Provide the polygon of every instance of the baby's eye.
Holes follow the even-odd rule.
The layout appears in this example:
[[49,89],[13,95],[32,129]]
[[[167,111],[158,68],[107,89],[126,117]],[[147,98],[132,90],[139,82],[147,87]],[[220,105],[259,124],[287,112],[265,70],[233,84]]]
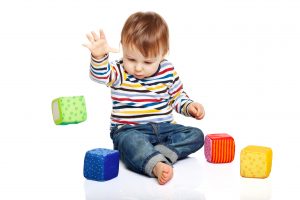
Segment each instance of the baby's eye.
[[149,65],[153,63],[154,62],[146,61],[144,63]]
[[128,60],[134,62],[136,60],[132,58],[127,58]]

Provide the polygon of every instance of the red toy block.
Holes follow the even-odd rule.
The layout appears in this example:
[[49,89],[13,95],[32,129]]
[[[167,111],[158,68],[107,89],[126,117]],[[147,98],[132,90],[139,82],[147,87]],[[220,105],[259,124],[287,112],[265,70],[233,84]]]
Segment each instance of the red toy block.
[[233,137],[225,133],[221,133],[223,134],[209,134],[205,136],[204,149],[205,156],[208,162],[213,163],[228,163],[233,161],[235,153],[235,143]]

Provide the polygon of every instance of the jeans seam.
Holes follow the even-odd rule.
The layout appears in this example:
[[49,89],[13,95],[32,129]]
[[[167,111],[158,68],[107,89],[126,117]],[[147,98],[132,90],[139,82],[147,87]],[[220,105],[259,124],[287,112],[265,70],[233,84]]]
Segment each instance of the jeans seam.
[[156,123],[150,123],[151,126],[153,130],[154,135],[158,138],[157,139],[158,143],[161,143],[159,136],[158,128],[158,124]]

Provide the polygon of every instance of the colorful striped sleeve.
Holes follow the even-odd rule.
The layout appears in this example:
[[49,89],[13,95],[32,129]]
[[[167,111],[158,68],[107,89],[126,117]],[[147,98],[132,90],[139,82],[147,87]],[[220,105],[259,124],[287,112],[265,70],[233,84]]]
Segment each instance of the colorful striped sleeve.
[[109,63],[109,57],[107,53],[104,57],[99,60],[95,59],[96,58],[91,57],[90,70],[90,78],[94,81],[99,83],[104,84],[110,87],[113,86],[121,85],[122,81],[122,74],[124,74],[124,72],[120,66],[117,62],[113,63]]
[[183,85],[176,71],[173,71],[173,81],[171,86],[169,89],[169,94],[171,97],[170,104],[176,112],[185,116],[191,116],[188,112],[188,106],[193,102],[186,93],[183,89]]

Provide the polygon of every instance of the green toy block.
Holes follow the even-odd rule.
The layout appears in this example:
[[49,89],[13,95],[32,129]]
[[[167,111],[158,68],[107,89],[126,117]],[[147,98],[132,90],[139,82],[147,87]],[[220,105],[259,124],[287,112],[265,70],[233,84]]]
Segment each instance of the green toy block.
[[85,100],[84,96],[73,96],[69,97],[61,97],[53,100],[52,103],[52,109],[53,119],[56,125],[60,125],[75,124],[85,121],[87,117],[86,107]]

